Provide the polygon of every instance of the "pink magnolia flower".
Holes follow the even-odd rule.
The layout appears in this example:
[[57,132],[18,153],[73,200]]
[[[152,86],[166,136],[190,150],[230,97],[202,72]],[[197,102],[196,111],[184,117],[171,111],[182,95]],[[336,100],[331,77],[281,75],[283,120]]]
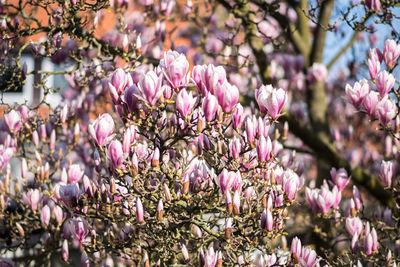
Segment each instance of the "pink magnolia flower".
[[203,110],[206,120],[206,121],[210,122],[211,121],[215,118],[218,106],[218,101],[216,97],[210,93],[208,93],[206,97],[203,100]]
[[62,259],[66,262],[68,261],[69,257],[69,252],[68,241],[65,239],[64,239],[62,247],[61,256],[62,254]]
[[144,211],[142,203],[140,199],[141,198],[136,198],[136,215],[137,219],[140,223],[144,221]]
[[51,216],[50,209],[48,205],[45,205],[41,210],[41,216],[40,214],[41,221],[45,226],[49,226],[48,225],[50,221]]
[[363,105],[367,114],[371,117],[375,117],[376,113],[376,106],[379,101],[379,96],[378,92],[374,91],[370,91],[372,92],[369,92],[365,98],[364,97]]
[[223,111],[227,113],[231,112],[233,108],[237,103],[239,98],[239,92],[238,88],[234,85],[232,85],[228,82],[226,81],[220,86],[216,88],[215,95],[217,96],[218,102],[221,106]]
[[193,110],[193,108],[196,102],[196,97],[193,97],[192,91],[188,93],[186,89],[182,89],[178,94],[176,100],[176,105],[177,109],[182,116],[183,117],[185,117],[191,114]]
[[36,211],[41,198],[41,194],[39,190],[37,189],[30,189],[30,191],[29,189],[25,195],[24,193],[24,197],[23,197],[26,204],[28,204],[31,208],[32,210]]
[[128,74],[126,74],[124,70],[120,68],[118,68],[113,74],[111,78],[110,86],[114,87],[116,91],[118,94],[122,94],[128,82],[128,76],[131,76]]
[[15,111],[16,110],[11,110],[11,111],[3,116],[4,117],[4,121],[7,126],[10,133],[12,133],[16,134],[22,125],[22,121],[19,112]]
[[358,217],[355,217],[351,218],[347,218],[346,221],[346,229],[351,236],[358,235],[360,235],[363,227],[362,222]]
[[384,182],[385,186],[390,187],[392,184],[394,170],[393,169],[393,162],[389,161],[382,161],[380,169],[381,176]]
[[395,79],[393,75],[389,73],[385,70],[385,71],[380,72],[377,76],[375,81],[376,87],[381,97],[382,97],[386,96],[393,87],[395,82]]
[[114,131],[115,127],[113,119],[108,113],[105,113],[98,117],[93,124],[90,124],[88,128],[89,133],[91,136],[96,142],[98,146],[102,146],[107,143],[112,138],[112,134]]
[[353,105],[355,108],[359,109],[365,98],[371,90],[367,80],[364,79],[359,82],[356,82],[352,88],[348,83],[345,88],[346,95],[349,100]]
[[118,140],[115,140],[111,141],[109,146],[108,149],[108,153],[114,168],[116,169],[120,169],[123,168],[123,163],[124,159],[125,159],[121,142]]
[[383,58],[383,56],[381,52],[378,48],[373,48],[375,49],[370,49],[368,59],[368,63],[367,63],[371,79],[374,80],[375,80],[376,77],[380,70],[380,65]]
[[267,100],[274,89],[272,86],[273,85],[262,85],[256,92],[256,100],[261,111],[261,112],[266,113],[267,113],[267,109],[266,104]]
[[80,182],[83,176],[84,172],[80,167],[78,164],[72,164],[68,169],[68,182],[71,183],[76,182]]
[[214,251],[214,249],[211,245],[205,255],[204,259],[205,263],[205,267],[215,267],[215,266],[217,262],[217,256]]
[[244,111],[242,105],[239,103],[238,103],[235,108],[235,110],[232,115],[232,121],[234,129],[237,129],[241,127],[242,123],[242,119],[243,111]]
[[393,118],[396,116],[397,112],[397,107],[391,98],[387,95],[377,104],[376,109],[377,115],[381,123],[386,127],[388,127]]
[[269,137],[265,138],[264,136],[261,136],[258,141],[256,147],[258,158],[260,162],[270,161],[269,160],[271,156],[272,146],[272,145],[271,141]]
[[333,182],[337,185],[339,190],[342,191],[350,181],[350,177],[348,176],[347,171],[343,168],[338,169],[340,170],[336,170],[336,168],[332,168],[330,172]]
[[[400,45],[399,45],[393,40],[386,40],[384,46],[383,53],[383,57],[386,65],[389,69],[393,68],[397,60],[400,55]],[[372,1],[374,0],[370,0]],[[378,1],[380,0],[376,0]]]
[[287,92],[285,91],[281,88],[277,89],[274,89],[271,93],[266,102],[265,105],[266,106],[268,115],[273,119],[276,120],[279,116],[283,108],[287,101]]
[[148,73],[142,75],[139,81],[138,85],[139,89],[142,93],[143,97],[148,103],[149,105],[154,106],[163,93],[162,86],[162,79],[163,81],[162,75],[158,75],[153,71],[146,72]]
[[175,51],[169,51],[164,53],[164,57],[161,61],[160,64],[165,70],[167,76],[173,87],[177,88],[187,83],[187,75],[189,68],[189,63],[184,55],[179,53]]
[[71,219],[70,222],[71,231],[75,238],[76,239],[81,243],[84,241],[89,232],[89,226],[86,220],[81,217],[75,217]]

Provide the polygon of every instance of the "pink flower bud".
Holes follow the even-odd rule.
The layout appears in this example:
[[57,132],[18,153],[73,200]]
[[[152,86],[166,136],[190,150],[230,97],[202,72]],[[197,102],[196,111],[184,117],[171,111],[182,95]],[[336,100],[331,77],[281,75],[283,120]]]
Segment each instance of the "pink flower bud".
[[53,211],[52,212],[55,217],[57,222],[60,224],[62,223],[64,217],[63,210],[60,206],[56,205],[53,209]]
[[144,220],[144,212],[142,203],[140,199],[141,198],[136,198],[136,216],[139,223],[142,223]]
[[131,142],[132,142],[131,139],[131,134],[129,126],[125,131],[123,138],[123,153],[128,153],[130,152]]
[[355,204],[355,208],[356,210],[360,210],[362,206],[362,201],[360,192],[356,186],[354,184],[353,189],[353,199]]
[[234,136],[232,140],[230,141],[229,148],[229,153],[230,157],[231,157],[235,159],[239,159],[240,154],[241,150],[241,143],[240,139],[235,136]]
[[204,97],[203,104],[203,110],[206,120],[209,122],[214,120],[218,106],[218,101],[216,97],[210,93],[209,92],[205,98]]
[[108,113],[105,113],[97,118],[94,123],[89,125],[88,129],[91,136],[96,142],[98,146],[102,146],[108,142],[114,131],[115,127],[113,119]]
[[204,260],[205,262],[204,266],[207,267],[215,267],[215,266],[217,262],[217,255],[216,255],[212,246],[210,246],[207,252],[206,252]]
[[7,126],[10,132],[11,133],[16,134],[22,125],[22,122],[20,114],[16,111],[15,110],[11,110],[11,111],[3,116],[4,118],[5,123]]
[[54,129],[53,129],[50,136],[50,150],[53,151],[55,150],[56,142],[56,133]]
[[371,255],[373,250],[373,241],[374,243],[371,233],[369,233],[369,234],[365,236],[364,247],[364,251],[367,255]]
[[[400,55],[400,45],[397,44],[396,41],[392,40],[386,40],[384,46],[383,53],[383,57],[386,65],[388,69],[389,69],[393,68],[397,60]],[[377,1],[379,4],[379,0],[374,0]],[[373,2],[375,1],[373,0],[369,0]],[[380,3],[379,6],[380,8]]]
[[245,125],[247,140],[248,142],[252,143],[254,140],[255,135],[256,131],[256,129],[252,119],[249,117],[247,117]]
[[219,103],[225,113],[228,113],[232,111],[233,107],[237,104],[239,97],[239,92],[238,88],[234,85],[231,85],[229,82],[225,81],[221,86],[217,87],[215,93],[217,97]]
[[193,110],[193,108],[196,102],[196,98],[194,96],[193,98],[192,92],[187,93],[186,89],[182,89],[178,94],[176,100],[176,105],[177,109],[182,116],[183,117],[185,117],[191,114]]
[[62,254],[62,259],[66,262],[67,262],[69,258],[69,253],[68,242],[65,238],[63,242],[61,254]]
[[235,108],[235,110],[232,115],[232,121],[234,130],[235,129],[239,129],[241,126],[242,122],[243,108],[241,104],[239,103],[238,103]]
[[291,254],[296,256],[297,260],[299,260],[301,256],[302,249],[302,245],[300,240],[297,236],[295,237],[294,237],[291,244],[291,248],[290,252]]
[[381,176],[384,182],[385,186],[389,187],[392,185],[393,173],[394,173],[393,168],[393,163],[390,161],[382,161],[380,169]]
[[285,182],[284,186],[284,190],[287,195],[289,201],[291,202],[295,197],[297,190],[297,184],[298,178],[292,177]]
[[336,170],[336,168],[332,168],[330,172],[333,182],[338,186],[339,191],[342,191],[350,181],[350,177],[348,177],[347,171],[343,168],[338,169],[340,170]]
[[[380,70],[380,61],[381,63],[380,57],[377,53],[381,54],[379,50],[380,49],[374,48],[376,49],[370,49],[368,61],[368,67],[370,76],[372,80],[376,80],[375,79]],[[381,56],[382,58],[382,55]]]
[[25,158],[23,158],[21,162],[21,176],[22,178],[26,178],[26,177],[28,170],[27,162]]
[[359,236],[360,235],[356,234],[352,236],[351,244],[350,245],[352,253],[355,253],[353,254],[357,253],[358,248],[358,244]]
[[32,134],[32,140],[35,146],[38,147],[39,145],[39,136],[37,131],[35,130]]
[[270,157],[271,157],[272,145],[271,141],[269,137],[265,138],[264,136],[261,136],[258,141],[257,144],[256,148],[259,161],[262,162],[269,161]]
[[384,70],[377,75],[375,83],[376,85],[376,87],[381,97],[382,97],[386,96],[393,87],[395,82],[395,79],[393,75]]
[[266,220],[265,229],[269,232],[273,231],[274,222],[272,213],[268,208],[266,211]]
[[61,123],[65,123],[67,119],[68,115],[68,105],[66,104],[65,103],[60,113],[60,119]]
[[189,259],[189,253],[186,246],[183,244],[182,243],[182,247],[181,249],[184,261],[188,261]]
[[50,213],[50,209],[48,205],[45,205],[41,210],[41,221],[45,226],[49,226],[48,225],[50,221],[51,214]]
[[123,150],[121,142],[117,140],[112,140],[108,148],[110,158],[113,165],[115,169],[120,169],[123,167],[123,163],[124,159]]

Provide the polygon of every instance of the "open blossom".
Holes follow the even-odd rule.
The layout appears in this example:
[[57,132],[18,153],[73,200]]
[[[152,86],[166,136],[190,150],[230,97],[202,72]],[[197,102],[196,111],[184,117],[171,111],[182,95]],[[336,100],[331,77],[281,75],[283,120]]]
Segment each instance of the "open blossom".
[[97,118],[93,124],[90,124],[88,129],[91,136],[96,142],[98,146],[102,146],[106,144],[112,137],[112,133],[114,132],[115,126],[114,121],[110,114],[106,113]]
[[80,182],[83,176],[84,172],[80,167],[79,164],[72,164],[68,169],[68,182],[71,183],[76,182]]
[[359,82],[356,82],[353,87],[348,84],[346,85],[345,89],[346,95],[349,101],[352,103],[355,108],[359,109],[365,98],[371,90],[367,80],[364,79]]
[[4,121],[7,126],[9,131],[12,133],[16,134],[22,125],[22,121],[19,112],[15,111],[16,110],[11,110],[10,112],[4,115]]
[[267,113],[267,109],[266,104],[267,100],[274,89],[272,86],[273,85],[262,85],[256,92],[256,100],[261,111],[261,112],[266,113]]
[[379,101],[379,93],[375,91],[370,91],[366,97],[364,98],[363,105],[367,114],[371,117],[375,117],[376,113],[376,106]]

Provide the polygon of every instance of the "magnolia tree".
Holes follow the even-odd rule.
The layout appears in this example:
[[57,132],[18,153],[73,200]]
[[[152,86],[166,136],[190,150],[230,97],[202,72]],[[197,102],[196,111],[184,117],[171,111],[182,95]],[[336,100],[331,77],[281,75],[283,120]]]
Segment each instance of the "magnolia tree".
[[[376,0],[345,2],[329,0],[315,1],[248,1],[224,0],[182,3],[171,0],[130,2],[124,1],[2,1],[0,11],[1,37],[1,89],[4,95],[26,84],[44,92],[36,104],[14,105],[3,100],[0,128],[0,266],[65,264],[87,266],[123,264],[131,266],[344,266],[395,266],[400,257],[398,157],[400,134],[398,60],[400,53],[397,28],[398,2]],[[50,71],[37,67],[32,70],[21,64],[22,54],[30,54],[37,60],[49,59],[62,70]],[[69,87],[61,88],[62,101],[55,107],[47,97],[58,91],[47,83],[48,78],[60,79],[64,75]],[[33,77],[33,84],[28,84],[28,77]]]

